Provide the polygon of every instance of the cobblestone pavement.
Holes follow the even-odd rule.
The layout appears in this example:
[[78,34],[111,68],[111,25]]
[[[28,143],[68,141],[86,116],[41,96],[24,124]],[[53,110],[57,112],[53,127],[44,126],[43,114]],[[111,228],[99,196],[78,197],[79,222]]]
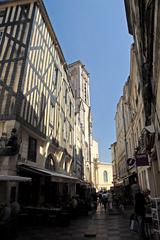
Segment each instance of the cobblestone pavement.
[[128,239],[137,240],[138,238],[137,233],[130,232],[129,227],[129,214],[124,216],[115,213],[110,214],[107,212],[105,213],[103,209],[99,207],[96,213],[92,215],[86,217],[82,217],[71,221],[70,225],[66,227],[45,227],[29,228],[25,230],[19,234],[18,240],[75,240],[83,240],[87,239],[102,240],[130,240]]

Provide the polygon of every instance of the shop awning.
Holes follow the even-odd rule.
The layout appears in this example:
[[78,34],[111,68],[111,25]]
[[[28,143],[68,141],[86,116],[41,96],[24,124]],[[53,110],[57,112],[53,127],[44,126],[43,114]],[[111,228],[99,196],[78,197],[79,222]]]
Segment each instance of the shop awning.
[[39,174],[45,176],[49,176],[51,177],[51,181],[54,182],[66,182],[71,181],[78,182],[79,180],[78,178],[68,175],[67,175],[60,173],[51,171],[47,169],[38,168],[36,167],[25,164],[22,164],[18,166],[20,167],[20,168],[25,170]]
[[17,182],[31,182],[32,179],[27,177],[16,176],[8,175],[0,175],[0,181],[4,181]]

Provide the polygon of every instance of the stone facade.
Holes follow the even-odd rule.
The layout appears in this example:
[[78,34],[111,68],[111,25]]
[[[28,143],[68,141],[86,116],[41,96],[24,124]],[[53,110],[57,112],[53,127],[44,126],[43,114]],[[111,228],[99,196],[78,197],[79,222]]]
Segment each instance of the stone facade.
[[75,163],[77,168],[75,169],[76,173],[77,176],[84,180],[88,182],[91,182],[91,150],[92,132],[91,125],[92,127],[91,121],[90,98],[89,79],[89,75],[84,65],[79,61],[76,62],[69,65],[69,69],[71,76],[71,84],[75,97]]
[[117,142],[116,142],[112,144],[111,145],[111,151],[112,163],[113,179],[113,184],[115,185],[117,184],[119,180],[118,181],[119,177],[119,171],[117,157]]
[[92,140],[91,149],[91,167],[92,185],[97,189],[98,186],[97,185],[98,180],[97,171],[97,164],[99,160],[99,155],[98,142],[94,139]]
[[112,164],[110,163],[106,163],[98,161],[97,164],[97,177],[96,188],[98,191],[102,189],[105,190],[103,189],[107,190],[111,190],[110,189],[113,185],[113,181]]
[[[144,108],[142,96],[140,89],[140,79],[135,51],[135,47],[134,43],[131,47],[130,68],[130,75],[127,81],[124,86],[123,91],[123,95],[120,99],[118,105],[115,121],[116,125],[117,140],[116,145],[111,145],[112,153],[113,151],[112,158],[113,166],[117,166],[117,172],[114,180],[115,184],[121,184],[125,186],[131,185],[136,178],[138,180],[142,190],[152,189],[154,195],[153,181],[150,176],[151,167],[150,165],[138,166],[137,168],[136,161],[137,154],[146,154],[146,150],[144,144],[145,125],[144,114]],[[125,153],[120,166],[121,152]],[[120,131],[122,133],[120,136]]]
[[[160,17],[160,4],[158,0],[150,1],[125,0],[126,13],[129,33],[133,36],[134,42],[131,48],[130,75],[124,87],[123,95],[120,99],[119,104],[121,103],[123,98],[123,110],[124,114],[123,123],[125,131],[122,144],[119,144],[121,140],[117,138],[117,146],[121,145],[126,156],[124,159],[128,166],[127,173],[127,177],[122,177],[121,182],[125,185],[132,184],[133,179],[137,178],[142,190],[151,189],[151,196],[160,196],[160,192],[159,157],[159,138],[160,118],[158,110],[159,108],[159,50],[159,28],[158,21]],[[145,159],[145,163],[139,162],[138,157],[143,155]],[[116,149],[116,161],[119,162],[119,153]],[[116,130],[118,127],[118,118],[116,118]],[[120,107],[118,111],[120,115],[122,111]]]

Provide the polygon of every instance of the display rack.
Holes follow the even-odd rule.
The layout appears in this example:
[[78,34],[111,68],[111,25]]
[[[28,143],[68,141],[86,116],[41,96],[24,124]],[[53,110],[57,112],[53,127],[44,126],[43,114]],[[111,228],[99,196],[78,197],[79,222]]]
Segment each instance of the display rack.
[[152,198],[151,200],[151,204],[152,218],[152,222],[153,230],[154,232],[158,232],[160,235],[160,198]]

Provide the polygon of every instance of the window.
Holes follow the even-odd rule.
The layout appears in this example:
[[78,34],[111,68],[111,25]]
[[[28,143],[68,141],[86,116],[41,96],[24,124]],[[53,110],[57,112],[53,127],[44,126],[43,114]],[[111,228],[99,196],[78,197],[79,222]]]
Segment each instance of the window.
[[11,188],[10,201],[13,202],[16,200],[16,186],[12,186]]
[[51,154],[50,153],[46,159],[45,166],[45,168],[49,170],[54,171],[56,170],[55,166],[55,162]]
[[104,181],[104,182],[108,182],[108,175],[107,171],[104,171],[103,175]]
[[4,17],[5,15],[6,9],[1,9],[0,12],[0,17]]
[[55,75],[55,88],[57,86],[58,78],[58,68],[56,68],[55,71],[56,72]]
[[1,25],[5,16],[6,10],[6,9],[1,9],[0,12],[0,23]]
[[51,101],[50,114],[50,123],[53,127],[54,123],[54,114],[55,110],[55,106]]
[[70,131],[69,135],[70,133],[69,138],[69,143],[72,147],[72,130],[70,125]]
[[67,126],[66,119],[64,119],[63,132],[64,130],[63,135],[63,137],[66,142],[66,126],[67,128],[66,124]]
[[29,137],[28,150],[28,160],[31,161],[36,162],[37,150],[37,140],[31,137]]
[[68,169],[67,163],[65,160],[64,167],[64,169],[67,173],[67,167]]
[[72,105],[70,100],[70,104],[69,115],[71,118],[72,110]]
[[67,104],[67,88],[65,91],[65,104]]
[[0,43],[1,43],[3,35],[3,31],[0,31]]
[[85,102],[87,101],[87,85],[88,84],[84,83],[84,90]]

